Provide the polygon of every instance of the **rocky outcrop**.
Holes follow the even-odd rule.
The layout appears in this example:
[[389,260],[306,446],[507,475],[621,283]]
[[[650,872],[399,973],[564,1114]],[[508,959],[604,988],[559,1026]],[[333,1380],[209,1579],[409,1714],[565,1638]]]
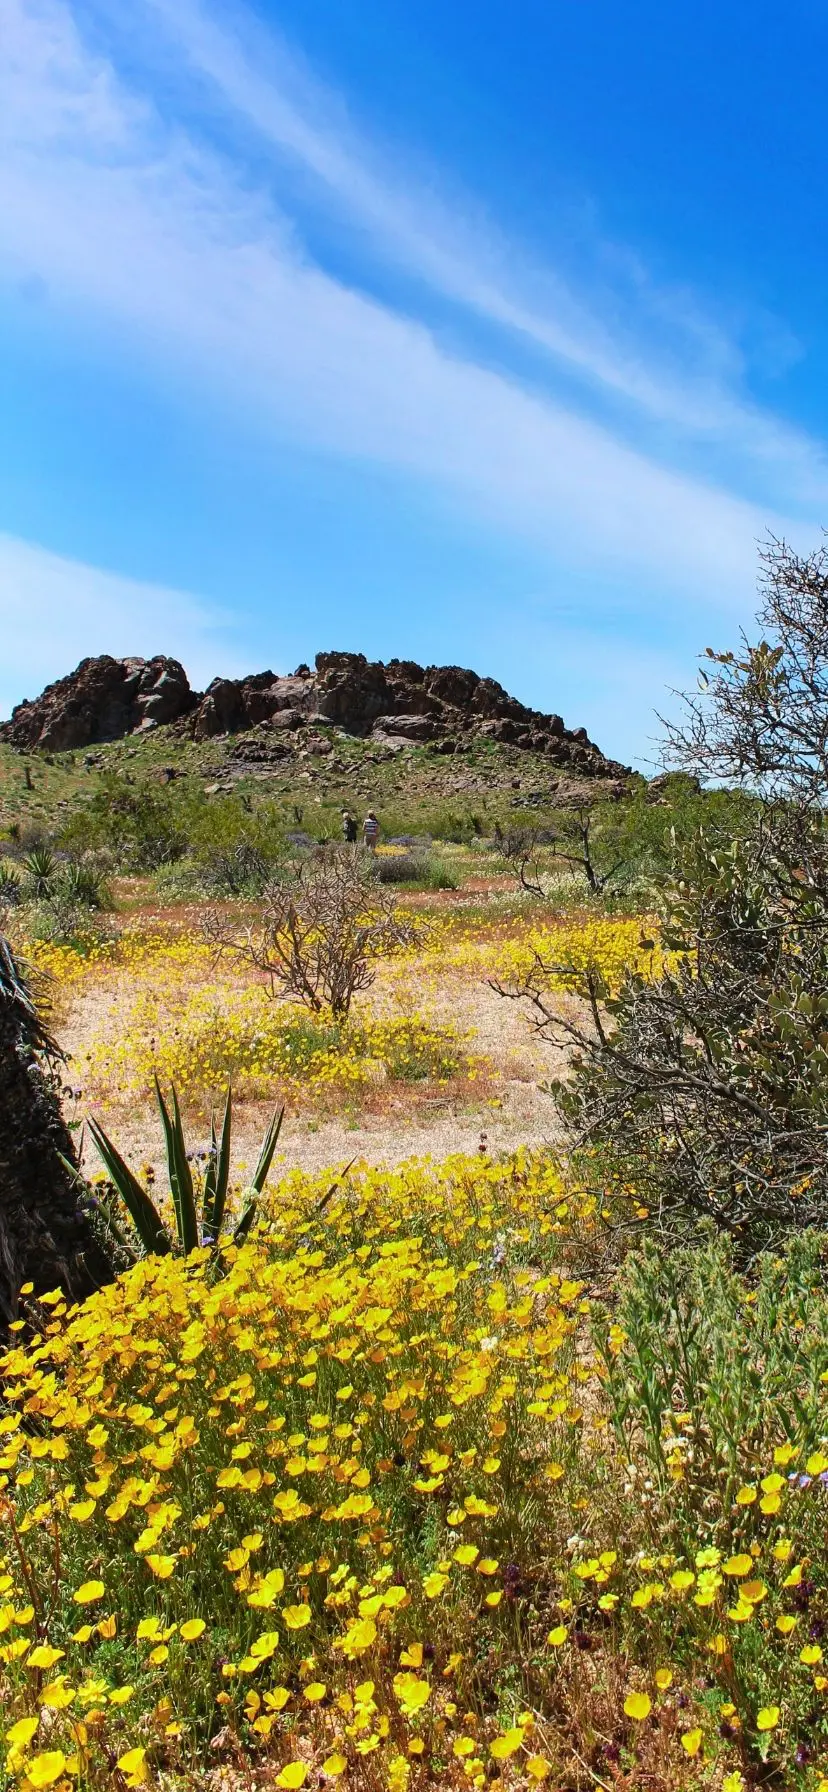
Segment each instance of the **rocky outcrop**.
[[237,680],[217,677],[203,694],[192,693],[180,663],[160,656],[151,660],[116,660],[106,656],[82,661],[76,672],[48,687],[37,700],[19,705],[0,735],[17,748],[63,750],[111,740],[162,722],[175,722],[198,740],[257,729],[287,745],[293,733],[335,727],[351,735],[404,745],[429,745],[440,751],[459,751],[475,740],[497,742],[548,756],[555,764],[572,768],[585,776],[618,777],[627,769],[605,758],[583,729],[567,730],[560,716],[532,710],[513,698],[494,680],[456,666],[421,666],[411,661],[370,662],[362,653],[318,653],[313,670],[302,664],[293,675],[281,676],[268,671]]
[[68,750],[117,739],[136,731],[176,720],[193,709],[199,698],[191,690],[184,669],[178,661],[167,657],[117,659],[104,655],[83,660],[74,672],[46,687],[37,699],[21,703],[13,711],[10,720],[0,726],[0,736],[19,750]]
[[475,739],[494,741],[548,755],[555,763],[576,768],[586,776],[622,776],[626,768],[605,759],[583,729],[567,730],[560,716],[534,711],[510,696],[498,682],[460,667],[423,667],[412,661],[369,662],[362,654],[327,652],[316,656],[314,672],[302,665],[293,675],[279,678],[269,673],[238,681],[216,680],[207,691],[188,723],[198,740],[263,724],[279,730],[333,725],[352,735],[415,744],[461,747]]

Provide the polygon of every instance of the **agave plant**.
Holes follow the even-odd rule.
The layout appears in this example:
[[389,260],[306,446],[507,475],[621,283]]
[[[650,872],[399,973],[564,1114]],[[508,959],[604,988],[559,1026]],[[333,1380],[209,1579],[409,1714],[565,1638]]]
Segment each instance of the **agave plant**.
[[66,865],[61,880],[61,895],[71,904],[93,910],[100,910],[112,907],[112,898],[103,873],[90,863],[79,860],[72,860]]
[[48,845],[34,847],[26,856],[23,861],[25,876],[25,893],[31,900],[47,900],[53,892],[59,868],[57,857]]
[[[90,1132],[116,1191],[127,1210],[146,1254],[188,1254],[200,1245],[217,1246],[225,1218],[229,1181],[232,1114],[232,1095],[228,1088],[220,1135],[216,1134],[215,1117],[211,1117],[211,1143],[201,1189],[197,1191],[187,1151],[178,1097],[173,1085],[169,1110],[156,1077],[155,1087],[164,1136],[169,1183],[177,1237],[172,1237],[152,1199],[94,1118],[88,1122]],[[232,1243],[241,1243],[250,1230],[277,1145],[285,1109],[275,1113],[264,1138],[242,1212],[231,1233]]]

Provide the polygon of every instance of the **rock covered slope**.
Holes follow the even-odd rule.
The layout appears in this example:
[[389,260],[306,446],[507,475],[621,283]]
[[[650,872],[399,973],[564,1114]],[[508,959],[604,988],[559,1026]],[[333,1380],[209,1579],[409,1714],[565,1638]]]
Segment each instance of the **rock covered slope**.
[[531,710],[512,697],[497,682],[457,667],[422,667],[411,661],[369,662],[363,654],[318,653],[313,671],[305,664],[287,677],[268,671],[237,680],[216,678],[204,694],[192,691],[181,663],[165,657],[118,660],[105,655],[83,660],[75,672],[47,687],[39,698],[19,704],[8,722],[0,726],[0,737],[19,750],[61,751],[94,745],[169,724],[196,740],[252,731],[274,743],[297,732],[327,728],[393,745],[427,745],[448,755],[475,741],[491,740],[541,755],[588,778],[622,776],[627,769],[605,758],[583,729],[568,730],[560,717]]

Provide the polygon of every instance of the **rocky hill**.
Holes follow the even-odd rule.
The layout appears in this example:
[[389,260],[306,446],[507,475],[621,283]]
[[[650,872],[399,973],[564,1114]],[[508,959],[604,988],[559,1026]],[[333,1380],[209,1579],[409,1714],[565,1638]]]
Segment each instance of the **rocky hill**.
[[255,734],[264,754],[277,755],[326,729],[396,747],[425,745],[448,755],[476,742],[489,740],[539,755],[586,778],[623,777],[626,769],[605,757],[582,729],[568,730],[559,716],[532,710],[510,696],[498,682],[457,667],[422,667],[412,661],[369,662],[363,654],[318,653],[313,670],[305,664],[286,677],[267,671],[236,680],[216,678],[204,693],[193,692],[181,663],[166,657],[118,659],[105,655],[83,660],[74,672],[48,686],[37,699],[20,703],[0,730],[0,737],[17,750],[58,752],[92,746],[171,725],[174,732],[201,742],[217,736]]

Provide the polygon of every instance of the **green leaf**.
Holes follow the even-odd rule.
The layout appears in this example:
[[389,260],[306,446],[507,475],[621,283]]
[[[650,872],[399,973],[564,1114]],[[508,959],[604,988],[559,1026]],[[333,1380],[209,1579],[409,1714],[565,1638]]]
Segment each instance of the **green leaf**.
[[211,1217],[215,1195],[217,1158],[217,1146],[214,1113],[211,1109],[210,1128],[210,1150],[207,1167],[204,1178],[202,1201],[203,1216],[202,1221],[202,1230],[209,1230],[211,1225]]
[[284,1107],[274,1115],[262,1144],[258,1160],[251,1183],[251,1187],[257,1196],[261,1194],[272,1162],[281,1129],[285,1111]]
[[198,1223],[191,1171],[188,1163],[179,1104],[175,1087],[171,1089],[173,1108],[173,1115],[171,1119],[156,1076],[155,1089],[164,1132],[170,1186],[180,1246],[185,1256],[197,1247],[199,1242]]
[[126,1207],[146,1251],[152,1254],[169,1254],[172,1248],[171,1242],[153,1202],[103,1130],[93,1118],[88,1123],[93,1140],[116,1190]]
[[312,1221],[321,1216],[341,1186],[345,1178],[357,1160],[353,1158],[345,1167],[326,1192],[312,1209],[308,1218]]
[[230,1156],[232,1121],[232,1090],[228,1087],[220,1140],[216,1154],[215,1149],[215,1135],[213,1135],[214,1156],[213,1158],[215,1181],[209,1216],[205,1208],[205,1227],[217,1242],[222,1227],[229,1183]]
[[245,1240],[249,1233],[258,1209],[259,1199],[269,1171],[278,1140],[284,1116],[284,1107],[273,1116],[261,1147],[259,1157],[251,1183],[246,1204],[233,1233],[234,1244],[240,1244]]
[[93,1201],[98,1215],[118,1244],[130,1258],[132,1262],[138,1261],[131,1241],[120,1227],[106,1200],[101,1200],[96,1197],[78,1166],[58,1151],[57,1156],[75,1184],[89,1201]]
[[156,1076],[154,1080],[156,1096],[164,1133],[168,1175],[179,1243],[183,1244],[179,1188],[175,1165],[175,1148],[173,1126]]
[[174,1117],[173,1130],[176,1172],[181,1213],[181,1242],[185,1255],[198,1248],[200,1241],[198,1221],[192,1174],[187,1158],[183,1127],[177,1093],[173,1085],[172,1094]]
[[248,1235],[257,1212],[259,1204],[258,1194],[251,1193],[233,1233],[233,1242],[237,1245],[242,1244]]

